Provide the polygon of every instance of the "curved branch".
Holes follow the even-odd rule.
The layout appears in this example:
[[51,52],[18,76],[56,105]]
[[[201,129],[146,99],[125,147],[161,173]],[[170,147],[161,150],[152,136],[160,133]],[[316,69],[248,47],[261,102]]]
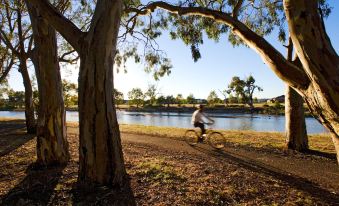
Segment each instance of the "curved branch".
[[1,74],[0,79],[0,83],[6,78],[9,72],[14,64],[14,60],[15,59],[11,58],[11,61],[10,61],[8,66],[6,67],[5,71]]
[[57,30],[72,46],[75,50],[79,52],[80,50],[81,45],[81,41],[84,35],[84,33],[72,22],[61,14],[52,4],[45,0],[25,0],[26,3],[28,7],[33,6],[38,10],[40,15],[47,20],[49,24]]
[[278,51],[269,43],[262,37],[258,35],[241,22],[234,18],[229,14],[222,12],[205,8],[199,7],[184,7],[176,6],[163,2],[155,2],[149,4],[140,10],[136,9],[130,9],[130,12],[135,12],[139,15],[146,15],[152,12],[158,8],[165,10],[171,13],[177,14],[181,16],[184,15],[194,15],[213,19],[217,22],[225,24],[233,28],[232,32],[241,38],[246,44],[257,52],[261,56],[263,60],[273,71],[278,77],[287,83],[295,88],[305,89],[309,86],[310,81],[307,76],[303,69],[298,67],[292,63],[287,61],[282,54]]

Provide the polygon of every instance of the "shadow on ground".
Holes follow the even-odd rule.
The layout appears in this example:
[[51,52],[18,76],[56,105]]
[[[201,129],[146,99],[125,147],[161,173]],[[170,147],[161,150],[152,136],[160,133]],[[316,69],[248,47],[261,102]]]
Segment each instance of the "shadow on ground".
[[50,204],[53,200],[52,196],[60,178],[62,174],[62,172],[65,167],[63,166],[58,166],[47,168],[38,167],[34,162],[33,164],[29,165],[26,171],[26,177],[17,185],[4,196],[0,198],[2,199],[1,205],[46,205]]
[[305,154],[313,155],[316,156],[330,159],[335,160],[336,160],[336,154],[334,153],[328,153],[315,150],[310,149],[306,151]]
[[35,137],[35,135],[30,134],[26,134],[26,131],[25,124],[24,120],[8,120],[6,121],[0,121],[0,157],[5,155],[16,149],[27,142]]
[[288,184],[296,189],[306,192],[315,197],[323,201],[324,204],[334,205],[338,204],[339,200],[339,196],[328,191],[322,188],[317,184],[310,181],[308,179],[296,176],[293,176],[279,169],[262,163],[251,159],[250,160],[245,157],[241,157],[237,154],[232,153],[224,150],[211,150],[198,145],[191,147],[203,153],[220,158],[226,159],[235,163],[242,167],[254,172],[263,174],[268,175],[275,178],[280,180]]
[[124,206],[135,206],[136,204],[133,192],[130,185],[130,180],[128,176],[123,187],[119,188],[114,187],[112,188],[104,186],[98,187],[90,187],[82,185],[76,183],[73,188],[73,205],[101,205]]

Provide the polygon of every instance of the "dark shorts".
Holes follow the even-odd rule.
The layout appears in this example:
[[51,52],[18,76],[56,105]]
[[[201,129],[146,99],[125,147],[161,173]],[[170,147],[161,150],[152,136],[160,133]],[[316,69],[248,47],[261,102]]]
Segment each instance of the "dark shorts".
[[199,127],[201,130],[202,134],[205,134],[206,131],[203,123],[197,122],[195,122],[194,125],[194,127]]

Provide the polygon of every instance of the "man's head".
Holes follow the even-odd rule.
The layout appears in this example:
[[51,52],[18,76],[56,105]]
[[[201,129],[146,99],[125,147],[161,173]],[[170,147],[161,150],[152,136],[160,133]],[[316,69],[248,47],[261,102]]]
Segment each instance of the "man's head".
[[204,105],[200,104],[199,103],[198,108],[201,112],[204,108]]

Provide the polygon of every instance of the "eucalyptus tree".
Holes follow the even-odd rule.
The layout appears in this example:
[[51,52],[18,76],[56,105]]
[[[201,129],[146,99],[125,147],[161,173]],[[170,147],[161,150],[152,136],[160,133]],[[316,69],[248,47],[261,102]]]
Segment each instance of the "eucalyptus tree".
[[208,105],[211,106],[216,106],[214,105],[221,102],[221,101],[217,94],[213,89],[209,94],[207,98]]
[[[306,127],[304,109],[304,101],[300,94],[296,93],[298,92],[286,83],[285,98],[285,124],[286,138],[287,148],[303,152],[309,149],[307,132]],[[292,62],[293,47],[293,43],[289,37],[289,42],[287,48],[287,60]],[[296,58],[294,62],[297,62]]]
[[79,159],[79,173],[78,177],[81,182],[88,183],[97,183],[111,185],[123,185],[126,174],[123,158],[120,140],[120,134],[115,111],[115,107],[112,101],[113,97],[113,68],[118,34],[122,11],[122,1],[118,0],[112,1],[100,0],[96,3],[93,16],[88,30],[84,32],[58,11],[55,7],[45,0],[31,0],[30,2],[38,9],[40,13],[70,44],[77,52],[80,57],[79,86],[79,128],[80,132]]
[[[223,11],[229,11],[233,18],[242,22],[248,27],[261,36],[265,36],[271,33],[276,27],[279,32],[278,38],[283,44],[286,40],[286,17],[284,16],[283,9],[279,1],[272,1],[266,0],[259,2],[239,0],[240,1],[232,0],[228,1],[222,1],[218,3],[217,1],[186,1],[181,5],[198,6]],[[223,33],[227,33],[229,42],[236,46],[240,45],[245,43],[239,37],[230,31],[230,27],[224,24],[219,24],[210,19],[195,17],[178,15],[180,16],[171,15],[165,20],[173,24],[172,25],[171,38],[175,39],[178,38],[182,39],[186,45],[190,45],[193,59],[196,61],[202,57],[198,46],[203,43],[203,35],[201,31],[205,31],[208,37],[217,41]],[[285,102],[287,106],[294,106],[288,110],[299,111],[298,113],[291,112],[286,115],[287,143],[287,147],[291,149],[304,150],[299,148],[306,148],[305,146],[297,145],[300,142],[307,142],[307,136],[302,132],[295,132],[298,131],[303,131],[303,129],[297,126],[304,124],[305,121],[303,113],[303,101],[300,95],[296,92],[285,100],[294,102]],[[240,100],[248,102],[251,108],[253,108],[253,101],[250,94],[249,98],[242,96]],[[323,7],[327,16],[330,11],[323,2]],[[287,96],[292,92],[291,88],[286,87]],[[159,23],[157,22],[153,25],[169,25],[169,23]],[[225,97],[227,96],[227,92],[225,89],[222,93]],[[227,106],[226,98],[225,99],[225,103]],[[159,19],[163,21],[163,17]],[[251,85],[247,88],[250,89]],[[299,124],[293,124],[297,122]]]
[[12,67],[16,66],[22,77],[25,90],[25,117],[26,123],[27,133],[36,133],[36,125],[34,113],[33,98],[33,92],[31,84],[31,80],[29,75],[27,61],[32,50],[32,45],[33,39],[31,33],[30,25],[26,18],[28,14],[23,3],[21,1],[17,1],[1,0],[0,13],[1,22],[0,35],[0,42],[2,46],[11,51],[6,53],[2,52],[2,59],[7,57],[8,64],[6,68],[2,74],[2,79],[6,77]]
[[[123,2],[120,0],[115,0],[81,1],[76,4],[83,6],[88,4],[93,11],[88,27],[82,28],[77,27],[72,20],[63,15],[51,4],[46,0],[30,0],[29,3],[39,10],[39,14],[54,28],[59,32],[78,54],[80,59],[79,84],[79,127],[80,131],[79,162],[79,173],[78,178],[80,182],[87,183],[96,183],[110,185],[123,185],[126,174],[122,153],[120,135],[119,129],[116,116],[115,107],[112,101],[113,85],[113,64],[121,65],[127,57],[134,57],[136,62],[141,58],[135,54],[136,47],[132,46],[121,56],[122,49],[117,50],[117,45],[120,40],[124,42],[128,34],[141,33],[134,29],[142,25],[138,21],[130,20],[122,20]],[[171,66],[169,60],[163,57],[157,52],[154,53],[146,51],[143,56],[147,63],[146,71],[154,71],[155,78],[169,73]],[[150,37],[145,42],[147,45],[155,39],[158,34],[150,33],[146,27],[141,32]],[[120,25],[124,26],[124,30],[122,35],[118,36]],[[126,1],[125,7],[135,2]]]
[[[324,1],[310,0],[246,1],[240,0],[238,1],[186,1],[177,5],[173,5],[163,2],[154,2],[135,10],[139,15],[148,14],[158,8],[165,10],[173,14],[181,16],[196,16],[203,17],[204,21],[211,22],[210,25],[204,24],[205,30],[212,34],[219,33],[223,31],[231,31],[231,37],[244,43],[256,51],[275,74],[286,83],[295,89],[303,98],[320,123],[322,124],[329,130],[337,152],[337,156],[339,156],[339,88],[338,84],[339,78],[339,58],[331,43],[329,38],[326,33],[325,27],[320,14],[328,11],[328,6],[323,9]],[[288,28],[293,44],[296,49],[296,53],[300,60],[301,66],[289,61],[275,48],[267,41],[263,38],[263,34],[272,30],[272,24],[265,24],[267,23],[281,20],[280,16],[285,17],[288,24]],[[250,18],[241,19],[237,18],[242,16],[241,11],[249,11],[245,8],[252,8],[252,12],[253,18],[260,17],[265,17],[255,24],[251,23]],[[200,53],[196,52],[196,45],[192,44],[192,50],[195,57],[199,57]],[[200,41],[194,41],[198,46]],[[281,32],[283,38],[286,33]],[[267,8],[264,11],[260,8]],[[278,14],[283,11],[282,15]]]
[[146,98],[147,96],[149,99],[149,104],[152,105],[156,102],[156,97],[159,93],[157,86],[153,84],[149,84],[144,94]]
[[244,104],[247,104],[251,107],[249,108],[254,108],[253,103],[253,94],[255,90],[262,91],[263,91],[263,89],[257,85],[255,85],[255,80],[253,76],[251,75],[250,75],[243,80],[236,76],[232,77],[232,79],[229,85],[228,86],[229,89],[226,91],[229,93],[235,92],[236,96],[241,98]]
[[128,92],[129,104],[132,105],[136,105],[137,109],[140,105],[144,104],[144,99],[145,95],[144,94],[140,88],[133,88],[132,90]]

